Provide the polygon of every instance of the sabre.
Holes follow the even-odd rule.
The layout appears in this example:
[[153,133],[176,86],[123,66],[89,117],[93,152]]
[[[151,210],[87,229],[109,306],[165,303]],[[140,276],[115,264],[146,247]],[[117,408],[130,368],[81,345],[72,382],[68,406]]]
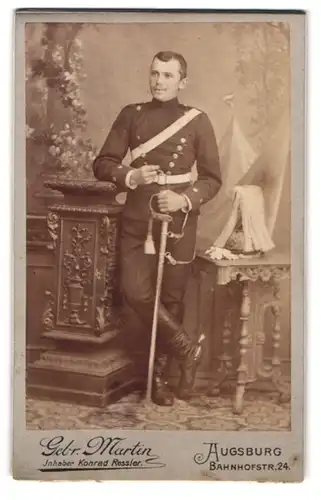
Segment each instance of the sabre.
[[[158,313],[160,301],[163,276],[168,230],[168,224],[172,221],[172,217],[167,214],[157,213],[151,209],[152,217],[153,219],[161,221],[161,228],[159,252],[158,265],[157,271],[156,286],[153,316],[151,336],[150,352],[149,356],[148,373],[146,397],[145,399],[148,404],[152,401],[152,391],[153,377],[157,335]],[[152,195],[150,202],[150,208],[152,199],[155,195]],[[151,234],[151,227],[150,232]]]

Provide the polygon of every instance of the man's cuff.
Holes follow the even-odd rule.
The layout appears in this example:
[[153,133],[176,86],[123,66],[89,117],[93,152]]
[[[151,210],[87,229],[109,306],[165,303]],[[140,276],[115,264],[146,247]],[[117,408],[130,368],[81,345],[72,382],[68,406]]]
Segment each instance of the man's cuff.
[[193,211],[197,211],[199,210],[201,205],[207,201],[207,198],[205,198],[204,193],[204,189],[201,189],[201,184],[198,180],[194,185],[189,187],[184,191],[184,195],[189,199],[192,212]]
[[137,188],[138,184],[130,180],[131,177],[133,173],[134,169],[131,169],[126,175],[125,180],[125,184],[128,188],[133,190]]
[[187,206],[188,204],[187,208],[181,208],[182,212],[187,213],[191,211],[192,209],[192,204],[189,198],[184,194],[181,195],[185,198],[186,202],[187,200]]

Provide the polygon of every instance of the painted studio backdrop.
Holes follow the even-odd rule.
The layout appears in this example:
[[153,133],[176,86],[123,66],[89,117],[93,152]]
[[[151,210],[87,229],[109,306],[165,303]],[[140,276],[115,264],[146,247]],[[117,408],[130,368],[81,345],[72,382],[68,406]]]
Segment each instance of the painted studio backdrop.
[[[290,117],[290,35],[286,23],[271,23],[241,23],[63,24],[27,24],[26,29],[26,150],[28,257],[27,351],[29,363],[35,361],[49,345],[41,336],[43,329],[43,312],[45,308],[53,270],[49,254],[46,215],[48,206],[59,198],[60,194],[43,186],[46,179],[56,176],[63,178],[93,179],[91,165],[119,111],[127,104],[150,100],[148,81],[150,63],[154,54],[162,50],[172,50],[183,54],[188,64],[188,86],[180,95],[181,102],[205,110],[213,124],[219,147],[223,180],[223,187],[218,199],[204,206],[200,218],[198,232],[198,246],[202,251],[211,246],[220,233],[231,203],[231,190],[238,184],[259,184],[264,194],[267,224],[276,251],[290,255],[290,144],[289,139]],[[290,279],[281,282],[280,351],[282,371],[289,375],[290,359]],[[193,331],[196,324],[195,275],[186,294],[186,327]],[[205,292],[202,306],[202,323],[209,336],[209,315],[213,306]],[[272,335],[267,335],[263,356],[269,360],[272,356]],[[268,312],[264,322],[266,332],[272,331],[272,317]],[[219,313],[216,319],[215,337],[219,337],[221,326]],[[207,360],[199,378],[207,378]]]

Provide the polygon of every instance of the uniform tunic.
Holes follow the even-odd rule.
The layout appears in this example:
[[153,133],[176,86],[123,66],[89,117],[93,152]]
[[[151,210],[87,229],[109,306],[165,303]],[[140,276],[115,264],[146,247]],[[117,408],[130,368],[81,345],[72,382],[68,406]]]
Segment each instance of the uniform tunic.
[[[174,122],[191,108],[182,104],[176,98],[166,102],[161,102],[155,99],[145,103],[131,104],[123,108],[113,124],[105,142],[93,165],[94,174],[99,180],[112,181],[127,190],[127,197],[123,213],[121,237],[121,281],[123,294],[128,303],[139,315],[147,327],[151,326],[154,299],[157,255],[144,255],[144,246],[149,215],[149,202],[151,195],[165,188],[157,184],[140,185],[135,189],[128,189],[125,182],[128,172],[145,164],[159,165],[162,171],[169,176],[188,173],[196,161],[198,177],[194,184],[168,185],[168,189],[183,194],[188,198],[190,210],[184,232],[184,236],[179,240],[168,239],[167,249],[177,261],[190,262],[193,258],[196,240],[197,218],[200,206],[215,196],[221,185],[221,177],[216,139],[211,123],[207,115],[202,112],[175,134],[142,157],[136,158],[129,167],[123,164],[123,160],[127,153],[149,140]],[[182,321],[182,304],[190,268],[189,265],[173,265],[165,264],[160,310],[165,307],[177,320]],[[169,229],[174,232],[180,232],[185,215],[181,210],[170,214],[174,217]],[[154,223],[154,238],[158,250],[160,223]],[[169,322],[163,326],[160,319],[159,329],[168,328]]]
[[[156,135],[188,111],[190,107],[183,105],[176,99],[165,102],[155,100],[145,103],[128,105],[122,110],[112,126],[111,130],[99,154],[94,163],[94,172],[97,179],[112,181],[126,188],[125,179],[129,170],[140,167],[145,164],[159,165],[162,171],[169,175],[189,173],[195,161],[197,166],[198,178],[194,185],[171,185],[170,189],[183,193],[189,198],[193,212],[198,212],[201,205],[215,196],[221,186],[221,178],[217,145],[211,122],[205,113],[200,114],[178,132],[143,157],[139,157],[128,166],[121,164],[128,150],[132,150]],[[123,216],[140,221],[148,219],[148,202],[151,194],[160,191],[160,186],[156,184],[139,186],[136,190],[129,190]]]

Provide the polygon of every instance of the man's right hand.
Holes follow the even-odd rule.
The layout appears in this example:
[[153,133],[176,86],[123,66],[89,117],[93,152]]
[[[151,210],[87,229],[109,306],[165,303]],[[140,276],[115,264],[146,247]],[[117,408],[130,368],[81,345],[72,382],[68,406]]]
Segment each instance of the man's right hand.
[[130,178],[130,184],[135,185],[150,184],[156,181],[157,177],[157,172],[160,168],[160,166],[158,165],[144,165],[138,169],[134,169],[131,173]]

